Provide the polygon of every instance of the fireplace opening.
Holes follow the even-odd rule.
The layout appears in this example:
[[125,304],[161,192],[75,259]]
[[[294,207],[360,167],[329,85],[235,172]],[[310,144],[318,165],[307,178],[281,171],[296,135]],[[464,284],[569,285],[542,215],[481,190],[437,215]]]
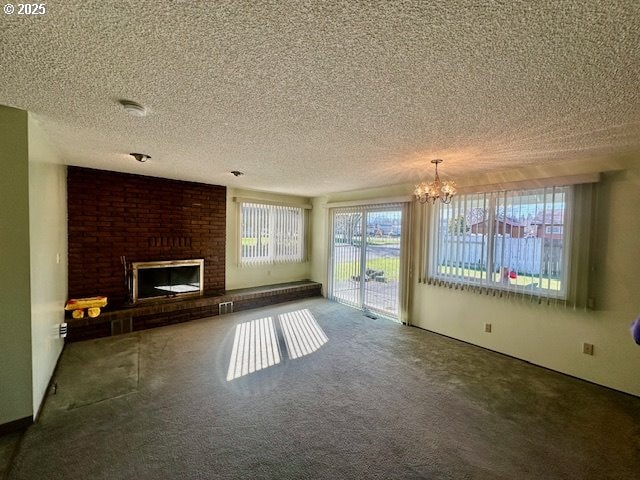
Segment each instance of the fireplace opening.
[[133,299],[134,303],[145,300],[192,295],[201,295],[203,291],[204,260],[200,259],[190,260],[143,262],[132,262],[133,284]]

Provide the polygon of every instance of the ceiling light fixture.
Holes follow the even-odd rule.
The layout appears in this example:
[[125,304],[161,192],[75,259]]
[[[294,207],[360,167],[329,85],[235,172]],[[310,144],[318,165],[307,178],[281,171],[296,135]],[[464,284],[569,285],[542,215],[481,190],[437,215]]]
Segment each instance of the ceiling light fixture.
[[145,107],[135,102],[127,100],[120,100],[119,104],[120,103],[128,114],[135,117],[142,117],[146,116],[148,112]]
[[244,175],[244,173],[239,171],[231,171],[230,173],[237,177],[243,175]]
[[130,153],[130,155],[134,157],[137,161],[143,163],[147,161],[148,159],[152,159],[151,158],[149,155],[140,153]]
[[414,194],[417,201],[422,204],[427,203],[434,204],[438,198],[442,203],[446,204],[450,203],[452,198],[457,192],[454,181],[440,181],[438,173],[438,165],[444,161],[441,159],[435,159],[430,161],[435,165],[435,174],[434,181],[430,183],[422,182],[415,187]]

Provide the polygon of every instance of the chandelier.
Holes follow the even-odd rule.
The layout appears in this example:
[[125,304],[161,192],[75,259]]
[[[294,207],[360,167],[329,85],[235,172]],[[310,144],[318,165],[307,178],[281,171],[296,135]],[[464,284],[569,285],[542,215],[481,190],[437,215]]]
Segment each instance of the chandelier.
[[446,204],[450,203],[452,198],[457,192],[454,181],[440,181],[438,173],[438,164],[442,163],[443,159],[435,159],[430,161],[435,165],[435,174],[434,181],[430,183],[422,182],[415,187],[414,193],[416,200],[422,204],[427,203],[434,204],[438,198],[442,203]]

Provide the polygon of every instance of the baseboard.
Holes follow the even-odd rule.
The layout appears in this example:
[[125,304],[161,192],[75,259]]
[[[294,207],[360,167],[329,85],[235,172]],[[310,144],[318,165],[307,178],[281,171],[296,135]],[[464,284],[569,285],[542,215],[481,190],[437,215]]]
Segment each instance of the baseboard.
[[2,424],[0,424],[0,435],[3,435],[26,429],[28,427],[33,424],[33,416],[28,416]]

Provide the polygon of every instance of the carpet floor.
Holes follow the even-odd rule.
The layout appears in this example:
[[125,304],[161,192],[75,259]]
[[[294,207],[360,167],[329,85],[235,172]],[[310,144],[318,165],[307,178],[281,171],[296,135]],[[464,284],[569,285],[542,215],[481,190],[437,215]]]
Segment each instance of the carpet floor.
[[623,394],[422,330],[364,316],[361,312],[320,298],[284,304],[109,338],[67,344],[54,379],[57,388],[48,395],[41,418],[25,432],[8,473],[8,479],[389,479],[633,479],[640,473],[640,398]]

